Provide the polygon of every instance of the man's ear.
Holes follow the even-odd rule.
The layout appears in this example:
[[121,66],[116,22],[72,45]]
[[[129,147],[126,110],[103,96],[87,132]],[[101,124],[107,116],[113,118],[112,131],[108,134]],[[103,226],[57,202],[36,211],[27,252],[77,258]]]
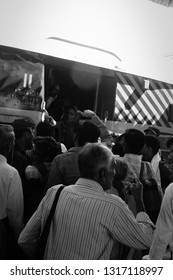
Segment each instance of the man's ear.
[[101,168],[99,172],[100,180],[104,182],[106,177],[106,169],[105,168]]

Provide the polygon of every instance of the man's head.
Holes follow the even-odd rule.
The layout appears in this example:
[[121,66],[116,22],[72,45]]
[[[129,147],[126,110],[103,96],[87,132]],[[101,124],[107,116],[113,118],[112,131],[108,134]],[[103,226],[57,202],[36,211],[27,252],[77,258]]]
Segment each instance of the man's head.
[[71,125],[75,123],[76,121],[77,119],[78,121],[78,107],[76,105],[68,104],[66,105],[64,105],[63,112],[63,116],[62,114],[61,120],[62,120],[67,124]]
[[123,135],[123,144],[122,142],[124,152],[127,153],[136,154],[140,154],[141,151],[145,143],[145,137],[144,133],[136,129],[127,129]]
[[34,121],[30,118],[28,117],[23,118],[17,119],[12,122],[12,127],[13,125],[16,141],[19,141],[23,143],[26,149],[31,149],[32,147],[32,143],[34,135],[35,125]]
[[40,161],[40,160],[44,162],[47,161],[47,162],[51,162],[55,156],[62,153],[61,150],[61,146],[59,142],[55,142],[57,141],[52,137],[46,136],[38,136],[33,139],[33,148],[34,154],[37,160]]
[[160,148],[160,143],[157,137],[150,135],[146,135],[145,138],[145,145],[142,152],[143,156],[143,159],[147,161],[151,162],[152,158],[157,154]]
[[84,121],[83,123],[79,123],[75,128],[75,141],[77,141],[78,146],[82,147],[84,145],[88,142],[95,143],[93,142],[97,142],[100,135],[100,131],[98,127],[94,124],[93,123],[88,121]]
[[[12,126],[0,125],[0,154],[1,154],[8,158],[12,156],[14,148],[15,136],[14,131]],[[11,162],[11,159],[10,160]]]
[[48,122],[44,121],[45,122],[40,121],[37,125],[35,131],[35,135],[38,136],[49,136],[55,138],[55,132],[54,127],[49,124]]
[[89,143],[84,146],[79,155],[78,160],[79,168],[81,177],[97,181],[103,188],[105,190],[107,190],[111,188],[113,179],[115,174],[115,164],[114,157],[112,153],[109,148],[104,145],[100,143]]
[[159,137],[160,133],[160,130],[157,128],[153,126],[152,126],[148,127],[148,128],[144,130],[144,133],[147,135],[153,135],[151,136]]

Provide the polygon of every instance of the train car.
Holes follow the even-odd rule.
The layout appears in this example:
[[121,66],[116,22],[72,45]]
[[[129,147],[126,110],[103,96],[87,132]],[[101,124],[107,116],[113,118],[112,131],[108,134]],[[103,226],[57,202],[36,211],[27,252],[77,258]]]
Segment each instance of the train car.
[[[47,104],[49,113],[57,120],[61,117],[63,107],[65,102],[70,100],[73,104],[77,105],[80,110],[91,109],[105,122],[109,130],[117,134],[122,134],[128,127],[133,127],[144,131],[148,126],[153,125],[157,127],[161,133],[160,138],[162,151],[166,155],[168,151],[165,145],[166,138],[173,134],[173,85],[165,82],[124,72],[116,67],[110,67],[106,64],[100,65],[96,63],[90,63],[90,60],[86,60],[65,58],[27,51],[4,46],[0,46],[0,123],[11,123],[14,118],[18,118],[22,116],[28,116],[34,119],[36,123],[42,118],[44,104]],[[53,97],[52,105],[48,106],[50,97]],[[57,86],[59,90],[56,92]]]

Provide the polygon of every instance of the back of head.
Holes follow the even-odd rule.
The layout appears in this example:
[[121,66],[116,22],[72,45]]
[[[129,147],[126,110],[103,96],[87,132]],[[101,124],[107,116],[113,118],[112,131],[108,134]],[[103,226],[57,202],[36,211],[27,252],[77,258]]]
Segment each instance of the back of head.
[[130,129],[126,130],[123,136],[124,136],[124,145],[125,143],[124,149],[125,153],[139,154],[145,143],[145,137],[144,133],[139,130],[135,129]]
[[34,147],[36,158],[41,160],[44,161],[52,161],[55,156],[62,153],[61,150],[61,144],[54,139],[53,137],[45,136],[38,136],[33,139]]
[[78,161],[79,168],[81,177],[87,178],[90,179],[95,179],[95,178],[98,174],[99,170],[101,170],[101,168],[104,168],[109,165],[110,161],[113,159],[113,155],[109,148],[104,145],[100,143],[89,143],[84,146],[79,154]]
[[154,136],[150,135],[146,135],[145,138],[145,143],[147,147],[151,147],[154,155],[157,154],[160,148],[160,143],[158,138]]
[[153,126],[149,126],[148,128],[144,130],[145,134],[147,135],[151,135],[157,137],[159,137],[160,133],[160,130],[157,128]]
[[11,126],[4,125],[0,125],[0,154],[5,155],[6,157],[6,153],[9,149],[10,145],[14,144],[14,139],[15,139],[13,127]]
[[38,123],[36,127],[36,136],[49,136],[55,138],[55,131],[53,127],[48,123],[46,122],[42,122],[42,121]]
[[88,142],[92,143],[97,142],[100,135],[100,131],[98,127],[94,124],[92,122],[86,121],[82,123],[80,123],[76,126],[75,131],[77,138],[79,147],[84,145]]
[[35,123],[31,118],[27,117],[23,118],[16,119],[14,120],[11,125],[12,125],[14,129],[16,139],[17,138],[21,138],[24,132],[29,129],[34,129],[35,127]]

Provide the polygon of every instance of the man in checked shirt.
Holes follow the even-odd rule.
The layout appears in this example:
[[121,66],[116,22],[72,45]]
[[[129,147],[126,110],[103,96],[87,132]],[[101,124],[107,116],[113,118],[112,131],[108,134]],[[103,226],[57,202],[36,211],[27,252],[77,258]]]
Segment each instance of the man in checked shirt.
[[[138,182],[131,185],[131,191],[135,198],[137,213],[136,218],[126,204],[120,197],[106,193],[111,186],[115,173],[115,158],[111,151],[105,146],[99,143],[89,143],[84,146],[79,155],[78,162],[79,163],[80,177],[74,185],[66,186],[62,191],[58,202],[50,229],[45,251],[44,255],[44,259],[71,260],[90,260],[109,259],[114,242],[121,243],[130,247],[143,250],[150,247],[154,226],[145,211],[142,196],[142,185]],[[25,252],[32,258],[41,232],[45,223],[56,193],[60,185],[49,188],[46,194],[35,213],[31,218],[20,235],[18,242]]]

